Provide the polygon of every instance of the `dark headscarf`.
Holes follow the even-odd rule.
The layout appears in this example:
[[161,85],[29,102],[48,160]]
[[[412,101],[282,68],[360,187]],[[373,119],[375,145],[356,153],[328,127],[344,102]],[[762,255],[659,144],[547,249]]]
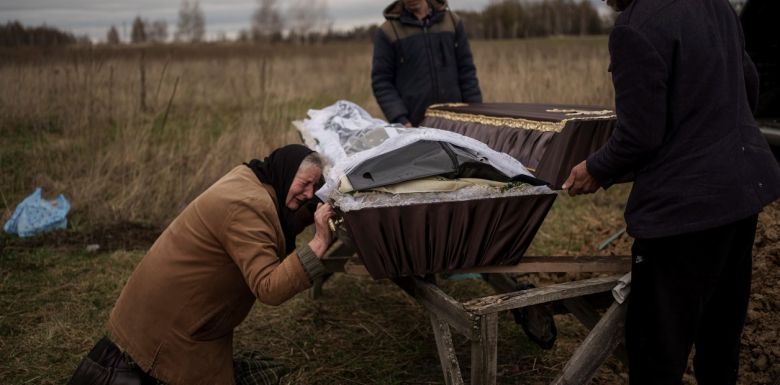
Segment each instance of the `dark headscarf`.
[[286,197],[299,167],[304,158],[314,151],[302,145],[292,144],[276,149],[262,161],[255,159],[245,164],[252,170],[261,182],[272,186],[276,193],[277,214],[285,237],[286,254],[291,253],[295,248],[295,238],[302,229],[298,226],[291,226],[290,222],[294,217],[294,213],[286,207]]

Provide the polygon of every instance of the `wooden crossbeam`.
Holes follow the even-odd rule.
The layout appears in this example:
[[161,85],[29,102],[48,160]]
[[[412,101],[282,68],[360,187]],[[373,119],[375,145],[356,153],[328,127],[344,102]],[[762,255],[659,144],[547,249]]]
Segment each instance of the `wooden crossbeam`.
[[567,273],[573,273],[596,272],[600,273],[621,272],[628,272],[631,267],[631,261],[629,256],[524,256],[518,264],[514,265],[477,267],[460,270],[456,272],[491,273],[510,273],[514,272],[519,273],[552,273],[556,272]]
[[623,340],[624,332],[625,315],[627,307],[627,301],[622,304],[614,303],[605,313],[583,342],[579,345],[572,356],[564,367],[560,375],[553,381],[552,385],[562,385],[585,384],[589,382],[603,362],[608,358],[613,351]]
[[[628,272],[631,267],[630,256],[525,256],[517,265],[475,267],[452,271],[452,273],[573,273],[583,273],[587,272],[600,273],[609,273]],[[365,276],[369,274],[357,256],[328,255],[322,260],[335,266],[341,264],[342,268],[333,271],[345,272],[349,274]]]
[[609,291],[613,288],[620,277],[615,276],[595,278],[557,284],[545,287],[483,297],[468,301],[463,304],[464,308],[470,313],[480,315],[486,314],[560,300]]
[[[590,330],[595,329],[599,321],[605,316],[601,314],[583,298],[579,297],[580,298],[571,298],[563,300],[562,302],[566,309],[586,327]],[[627,351],[621,342],[614,348],[613,355],[617,358],[628,368],[628,358]]]
[[609,291],[613,288],[620,277],[616,275],[556,284],[550,286],[479,298],[462,303],[455,300],[433,284],[420,279],[407,280],[412,287],[401,286],[430,312],[439,356],[446,384],[462,384],[463,380],[453,348],[449,326],[471,339],[471,384],[491,385],[496,383],[497,347],[497,312],[556,301],[564,300],[573,308],[580,308],[576,312],[585,325],[592,327],[592,331],[575,352],[556,381],[556,385],[586,384],[622,340],[622,330],[625,314],[625,305],[613,304],[601,318],[597,313],[585,309],[585,305],[578,300],[583,296]]
[[413,290],[410,294],[429,311],[437,315],[438,319],[446,322],[456,330],[465,336],[472,337],[474,330],[474,326],[475,318],[467,312],[462,304],[445,293],[435,285],[420,279],[414,279]]

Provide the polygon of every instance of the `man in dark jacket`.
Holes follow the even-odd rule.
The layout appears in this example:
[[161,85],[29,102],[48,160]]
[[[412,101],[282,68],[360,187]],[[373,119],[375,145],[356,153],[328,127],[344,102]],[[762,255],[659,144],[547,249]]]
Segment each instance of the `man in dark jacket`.
[[629,234],[636,238],[632,250],[632,289],[627,318],[626,335],[631,384],[679,384],[693,344],[697,346],[693,365],[698,384],[736,384],[740,338],[746,315],[751,279],[752,249],[759,210],[780,196],[780,170],[759,130],[751,112],[756,106],[758,80],[755,67],[745,52],[740,21],[727,0],[607,0],[610,5],[621,11],[609,42],[618,126],[606,145],[574,168],[563,187],[572,195],[595,192],[600,186],[607,188],[619,177],[633,172],[635,180],[625,213]]
[[372,69],[372,88],[377,101],[389,122],[417,126],[423,119],[426,110],[431,104],[453,102],[481,102],[482,99],[472,55],[462,21],[446,7],[446,0],[397,0],[387,7],[384,12],[385,21],[375,35]]

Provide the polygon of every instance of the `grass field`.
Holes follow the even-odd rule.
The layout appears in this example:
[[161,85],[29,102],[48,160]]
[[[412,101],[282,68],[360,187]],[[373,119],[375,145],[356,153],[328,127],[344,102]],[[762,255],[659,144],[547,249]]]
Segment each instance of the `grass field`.
[[[65,193],[73,202],[73,227],[123,220],[162,224],[174,217],[185,204],[234,164],[263,155],[281,144],[298,140],[290,121],[305,118],[307,109],[324,107],[340,99],[352,100],[381,118],[370,89],[371,46],[366,43],[303,47],[204,46],[197,49],[189,47],[79,50],[42,54],[31,52],[1,55],[0,64],[0,198],[6,212],[37,185],[44,186],[44,191]],[[612,96],[608,75],[605,38],[476,43],[474,50],[485,101],[554,102],[610,105]]]
[[[290,121],[305,117],[307,109],[324,107],[339,99],[352,100],[381,118],[370,90],[370,44],[338,44],[312,47],[231,45],[47,51],[17,51],[0,53],[0,219],[6,220],[17,202],[41,185],[48,194],[63,193],[71,200],[70,230],[25,242],[3,234],[0,241],[0,380],[4,384],[63,384],[86,351],[103,334],[109,310],[149,241],[148,233],[134,239],[130,230],[155,234],[208,185],[239,162],[264,155],[281,144],[299,141]],[[428,319],[420,307],[389,282],[339,274],[326,284],[324,298],[315,301],[302,294],[276,309],[258,304],[236,333],[237,350],[260,350],[298,369],[284,380],[290,384],[360,384],[443,383]],[[613,96],[607,70],[606,38],[587,38],[484,42],[472,43],[485,101],[548,102],[611,105]],[[622,211],[629,186],[618,186],[608,191],[577,199],[560,196],[531,247],[529,254],[595,254],[595,245],[623,226]],[[499,384],[548,383],[586,331],[567,316],[558,316],[560,339],[552,351],[541,351],[529,342],[507,314],[500,319]],[[491,293],[481,281],[444,282],[445,289],[459,298]],[[611,361],[597,374],[596,383],[623,383],[622,366]],[[623,237],[602,253],[627,254],[630,242]],[[462,364],[468,366],[468,344],[462,338],[455,341]],[[87,243],[101,243],[102,250],[92,254],[83,250]],[[546,275],[532,278],[544,282],[558,277]]]

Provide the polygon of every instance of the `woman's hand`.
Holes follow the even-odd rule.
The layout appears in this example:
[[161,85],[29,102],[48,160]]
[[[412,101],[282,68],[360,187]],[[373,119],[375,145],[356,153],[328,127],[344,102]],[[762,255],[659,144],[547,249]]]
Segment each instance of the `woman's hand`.
[[327,203],[319,203],[314,214],[315,234],[313,239],[309,242],[309,246],[316,255],[321,258],[332,242],[332,235],[328,225],[328,220],[335,216],[335,213],[331,205]]

